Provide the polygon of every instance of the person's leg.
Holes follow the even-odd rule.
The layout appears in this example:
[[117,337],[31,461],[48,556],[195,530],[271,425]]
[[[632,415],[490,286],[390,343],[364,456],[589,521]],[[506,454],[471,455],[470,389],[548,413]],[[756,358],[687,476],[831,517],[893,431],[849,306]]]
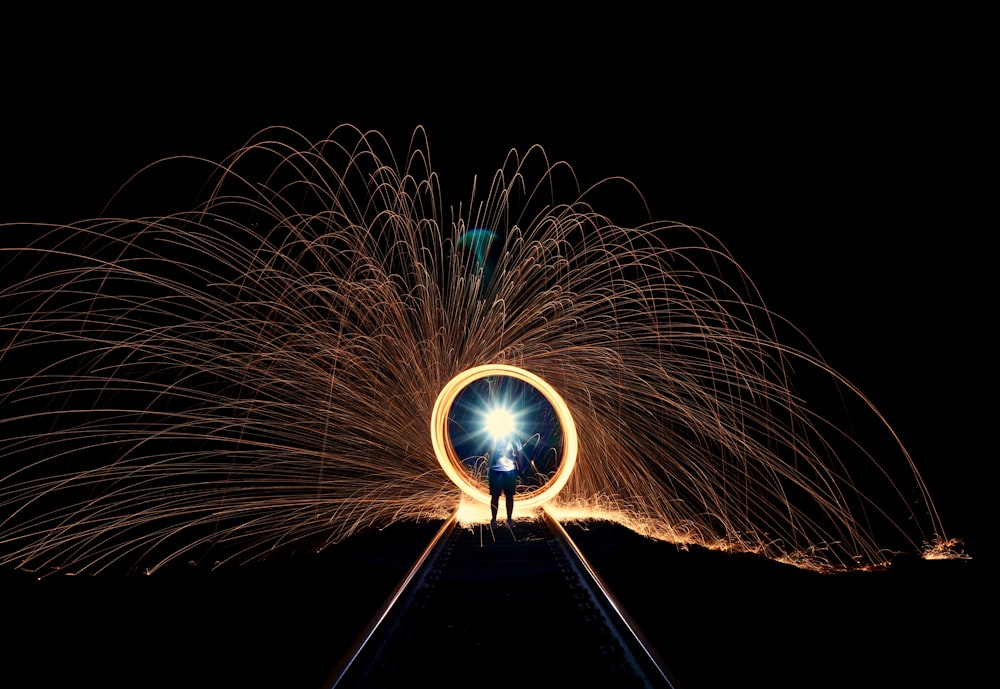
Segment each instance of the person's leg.
[[505,478],[505,483],[504,488],[507,519],[508,523],[512,522],[512,517],[514,502],[514,495],[516,487],[516,476],[514,472],[508,472],[508,474]]
[[495,528],[500,494],[502,489],[497,472],[490,470],[488,473],[488,480],[491,499],[490,503],[491,509],[491,526]]

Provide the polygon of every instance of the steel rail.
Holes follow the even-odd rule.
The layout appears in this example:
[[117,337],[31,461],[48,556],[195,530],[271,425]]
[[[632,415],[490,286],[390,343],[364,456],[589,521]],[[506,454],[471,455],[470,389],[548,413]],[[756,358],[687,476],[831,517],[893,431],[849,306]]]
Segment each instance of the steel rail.
[[[526,683],[510,676],[506,658],[518,656],[518,638],[531,638],[535,647],[519,665],[532,681],[544,686],[584,681],[589,686],[653,689],[680,689],[654,650],[561,524],[543,508],[540,518],[495,531],[486,526],[458,529],[456,515],[445,522],[352,647],[340,661],[324,688],[335,689],[405,686],[425,677],[439,687],[455,686],[504,687]],[[498,643],[492,639],[497,633],[511,636]],[[546,649],[540,656],[537,647]]]
[[457,523],[457,512],[444,522],[430,542],[404,577],[333,671],[326,685],[332,688],[340,685],[366,648],[382,630],[396,609],[404,595],[411,591],[413,583],[426,572],[425,565],[440,548]]

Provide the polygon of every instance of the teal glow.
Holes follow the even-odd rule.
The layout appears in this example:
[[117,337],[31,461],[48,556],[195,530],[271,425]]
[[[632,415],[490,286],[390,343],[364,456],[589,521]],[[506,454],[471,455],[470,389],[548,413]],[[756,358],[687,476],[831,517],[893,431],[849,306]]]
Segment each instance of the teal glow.
[[490,250],[492,243],[498,239],[496,233],[486,228],[472,228],[462,233],[458,240],[458,247],[470,249],[474,252],[479,268],[484,268],[490,255]]

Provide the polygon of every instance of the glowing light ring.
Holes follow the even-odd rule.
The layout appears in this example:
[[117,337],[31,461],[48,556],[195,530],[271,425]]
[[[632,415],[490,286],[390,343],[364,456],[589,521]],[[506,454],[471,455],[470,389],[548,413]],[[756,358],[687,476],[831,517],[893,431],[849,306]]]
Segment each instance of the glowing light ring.
[[578,448],[578,438],[571,412],[562,397],[545,380],[530,372],[514,366],[498,364],[488,364],[465,370],[451,379],[440,392],[432,410],[430,426],[432,444],[439,463],[449,478],[469,496],[480,502],[489,503],[491,497],[480,486],[471,482],[467,473],[460,468],[462,464],[453,446],[448,431],[448,418],[452,405],[460,393],[470,384],[480,379],[492,376],[508,376],[529,384],[542,394],[555,411],[563,432],[563,446],[558,468],[552,479],[539,489],[518,497],[518,504],[527,509],[538,507],[554,498],[566,484],[575,466]]

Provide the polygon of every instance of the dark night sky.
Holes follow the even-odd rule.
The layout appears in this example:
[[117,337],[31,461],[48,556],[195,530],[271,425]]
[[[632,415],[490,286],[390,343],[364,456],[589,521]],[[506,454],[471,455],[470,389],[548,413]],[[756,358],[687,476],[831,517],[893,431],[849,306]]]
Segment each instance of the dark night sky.
[[[9,60],[1,115],[4,179],[0,220],[70,220],[92,216],[134,169],[167,155],[189,153],[221,158],[265,125],[282,124],[319,138],[344,121],[383,131],[402,149],[415,125],[427,126],[432,160],[457,200],[467,198],[472,175],[490,176],[509,148],[541,144],[553,158],[568,160],[585,182],[618,174],[637,182],[658,217],[693,224],[719,235],[757,283],[769,305],[801,326],[833,365],[855,382],[886,415],[924,473],[951,535],[968,538],[973,555],[993,560],[984,467],[998,458],[989,437],[996,384],[990,336],[995,309],[990,248],[995,221],[984,210],[990,161],[981,43],[961,36],[974,27],[958,19],[922,18],[902,33],[848,25],[818,34],[805,25],[795,38],[754,32],[738,41],[693,40],[680,26],[649,25],[641,17],[558,32],[554,28],[505,33],[502,41],[478,33],[474,46],[458,35],[432,42],[419,32],[327,23],[328,34],[277,47],[265,31],[213,34],[134,38],[91,55],[86,37],[34,46],[62,50],[64,61],[35,61],[23,52]],[[946,43],[932,39],[943,31],[952,36]]]
[[648,42],[609,41],[574,61],[556,51],[506,60],[478,51],[468,75],[448,51],[440,50],[412,63],[370,61],[344,47],[279,63],[228,54],[219,44],[197,64],[139,60],[132,71],[119,56],[86,58],[15,74],[3,112],[5,177],[2,219],[66,221],[93,216],[133,171],[166,155],[199,154],[220,159],[265,125],[282,124],[319,138],[343,121],[383,131],[402,149],[416,124],[428,128],[433,163],[442,175],[447,204],[466,199],[474,173],[488,178],[510,148],[541,144],[552,158],[567,160],[586,183],[617,174],[637,182],[657,217],[693,224],[719,236],[758,284],[768,305],[801,326],[833,364],[858,384],[885,413],[943,493],[963,489],[986,457],[986,404],[996,376],[987,366],[992,291],[983,200],[987,189],[979,162],[985,155],[983,95],[969,72],[976,57],[916,43],[888,49],[869,35],[856,35],[850,60],[832,44],[802,40],[715,64],[681,50],[679,55]]

